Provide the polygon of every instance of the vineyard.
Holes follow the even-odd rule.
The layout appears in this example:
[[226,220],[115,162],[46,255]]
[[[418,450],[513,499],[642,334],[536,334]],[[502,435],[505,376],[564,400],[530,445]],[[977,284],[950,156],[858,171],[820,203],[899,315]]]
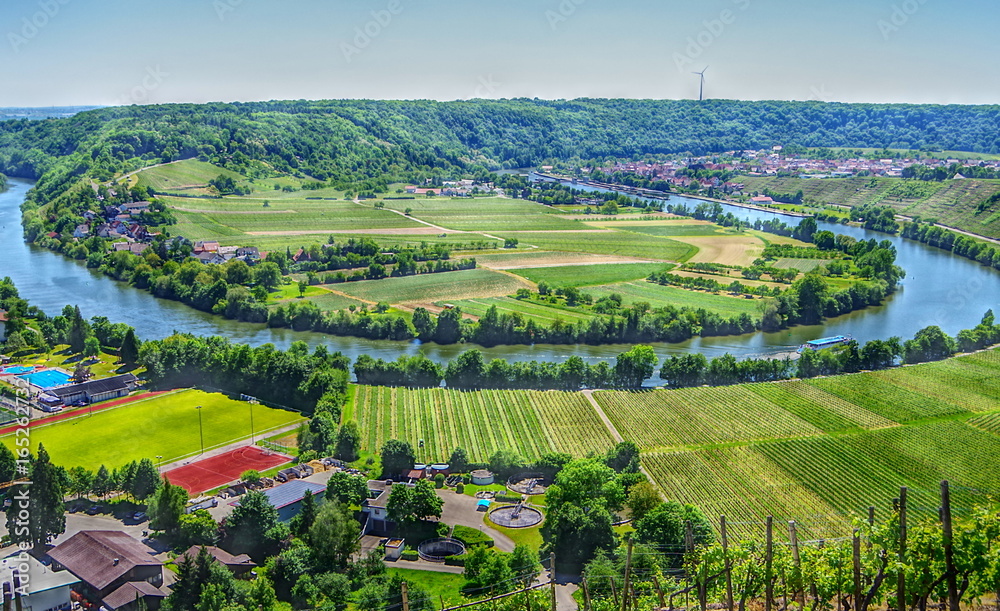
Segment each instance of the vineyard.
[[[992,350],[943,361],[882,371],[808,380],[666,390],[594,392],[593,397],[618,433],[640,447],[646,471],[668,498],[697,505],[710,516],[726,515],[736,536],[759,537],[764,516],[797,521],[805,538],[839,537],[849,532],[850,516],[864,515],[870,505],[884,513],[903,484],[910,488],[910,506],[915,515],[932,515],[938,505],[938,482],[950,480],[956,515],[1000,492],[1000,351]],[[413,442],[421,460],[445,460],[453,448],[463,446],[474,460],[485,460],[495,449],[510,448],[529,459],[554,450],[579,456],[608,449],[613,438],[582,394],[565,392],[416,390],[358,387],[355,412],[364,435],[364,448],[374,450],[391,437]]]
[[613,439],[585,398],[577,393],[497,390],[472,392],[441,389],[415,389],[357,386],[354,412],[364,436],[363,449],[376,452],[387,439],[402,439],[416,447],[419,460],[445,461],[456,447],[464,447],[473,461],[485,461],[498,449],[510,449],[527,459],[534,459],[548,452],[563,452],[578,456],[605,451],[613,445]]
[[691,388],[668,391],[622,392],[597,392],[594,396],[623,437],[633,441],[642,448],[669,448],[739,441],[779,438],[821,434],[820,430],[805,420],[766,400],[746,386],[731,386],[710,388]]

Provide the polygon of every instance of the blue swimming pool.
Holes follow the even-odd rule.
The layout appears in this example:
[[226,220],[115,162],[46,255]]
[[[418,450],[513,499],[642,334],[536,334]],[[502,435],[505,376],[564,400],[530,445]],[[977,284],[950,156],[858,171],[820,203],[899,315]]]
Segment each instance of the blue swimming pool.
[[3,369],[1,373],[8,374],[21,374],[33,371],[34,368],[29,366],[10,366]]
[[53,369],[48,369],[19,376],[17,376],[40,388],[45,389],[56,387],[66,384],[72,376],[69,374]]

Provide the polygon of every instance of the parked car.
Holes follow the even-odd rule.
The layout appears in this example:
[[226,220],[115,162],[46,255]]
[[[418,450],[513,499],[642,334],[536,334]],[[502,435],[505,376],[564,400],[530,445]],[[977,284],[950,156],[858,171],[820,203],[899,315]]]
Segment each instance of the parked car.
[[86,513],[92,516],[98,514],[101,510],[101,506],[99,505],[92,505],[91,507],[87,509]]
[[132,516],[133,520],[137,522],[141,522],[145,521],[148,517],[146,513],[141,511],[136,511]]

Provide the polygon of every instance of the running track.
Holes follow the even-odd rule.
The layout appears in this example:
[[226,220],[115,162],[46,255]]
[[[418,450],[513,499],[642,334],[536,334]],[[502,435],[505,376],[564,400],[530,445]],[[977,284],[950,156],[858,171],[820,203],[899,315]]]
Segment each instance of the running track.
[[193,496],[239,479],[243,472],[250,469],[264,471],[292,460],[289,456],[266,451],[256,446],[248,445],[231,451],[172,469],[163,473],[164,477],[169,479],[172,484],[182,486]]
[[[67,411],[37,419],[31,420],[30,427],[34,427],[99,411],[140,400],[145,399],[164,394],[172,391],[156,391],[145,393],[131,397],[127,397],[111,401],[101,403],[97,406],[82,407],[71,411]],[[6,435],[22,427],[18,425],[13,425],[0,429],[0,436]]]

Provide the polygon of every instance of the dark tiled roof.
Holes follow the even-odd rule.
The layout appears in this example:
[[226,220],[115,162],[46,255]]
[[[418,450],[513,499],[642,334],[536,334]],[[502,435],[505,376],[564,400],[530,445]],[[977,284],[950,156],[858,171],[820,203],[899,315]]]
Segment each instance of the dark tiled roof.
[[103,599],[104,606],[112,609],[116,609],[135,602],[136,598],[155,597],[164,598],[168,597],[166,593],[145,581],[138,581],[125,583]]
[[[253,568],[258,565],[254,564],[248,555],[242,554],[235,556],[220,548],[212,546],[204,546],[209,554],[219,562],[229,567],[246,567]],[[198,555],[202,546],[193,545],[178,558],[179,562],[184,556],[194,560]]]
[[134,383],[137,378],[132,373],[120,375],[105,379],[95,380],[48,390],[49,393],[61,397],[69,396],[84,392],[90,395],[104,393],[128,388],[128,383]]
[[101,531],[94,530],[79,532],[51,550],[49,556],[82,580],[100,591],[137,566],[162,566],[162,563],[153,557],[154,550],[125,533],[117,531]]

